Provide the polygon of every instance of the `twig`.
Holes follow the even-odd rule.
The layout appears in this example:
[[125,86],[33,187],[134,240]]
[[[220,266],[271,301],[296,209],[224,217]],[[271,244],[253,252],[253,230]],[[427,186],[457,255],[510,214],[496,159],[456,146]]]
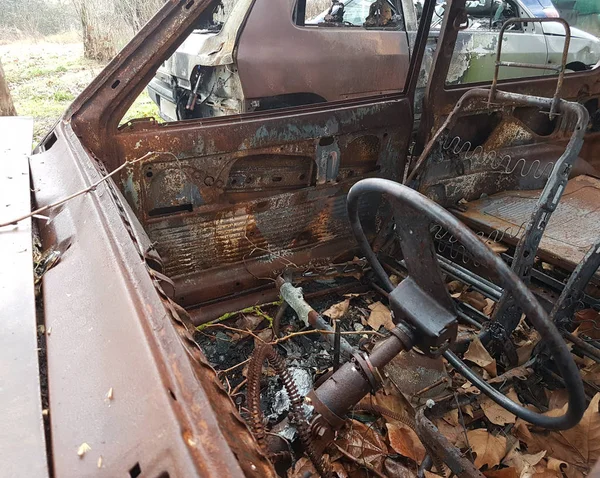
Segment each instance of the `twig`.
[[267,343],[262,339],[251,331],[250,330],[246,330],[240,329],[222,324],[218,323],[216,324],[209,324],[204,327],[205,329],[213,327],[218,327],[238,333],[243,333],[249,335],[250,335],[258,340],[263,343]]
[[445,377],[443,377],[438,380],[413,394],[413,396],[419,396],[429,391],[430,391],[440,385],[447,382],[449,380]]
[[365,461],[361,461],[343,449],[337,444],[334,443],[335,447],[347,458],[360,466],[365,468],[377,476],[381,478],[386,478],[386,476],[374,468],[372,465]]
[[465,438],[465,442],[467,446],[468,451],[471,461],[472,461],[474,462],[474,458],[471,446],[470,446],[467,432],[461,407],[460,407],[456,393],[453,393],[455,401],[457,407],[461,425],[462,426]]
[[219,374],[224,373],[222,374],[226,374],[246,364],[250,361],[250,357],[242,362],[239,363],[227,369],[216,372]]
[[[328,335],[334,334],[334,331],[322,329],[317,329],[295,332],[294,332],[270,342],[266,342],[250,331],[237,328],[218,323],[219,324],[208,324],[203,328],[220,327],[238,333],[242,333],[250,335],[256,338],[260,341],[271,345],[275,345],[282,342],[298,336],[313,334],[318,333]],[[339,333],[342,335],[376,335],[380,337],[384,337],[386,336],[376,331],[362,330],[364,331],[344,331]]]
[[10,225],[13,225],[21,221],[40,214],[48,210],[63,204],[79,196],[90,192],[96,189],[97,186],[125,168],[126,167],[136,163],[156,154],[162,154],[163,152],[151,151],[140,157],[130,161],[126,161],[120,166],[88,187],[79,191],[51,204],[42,207],[29,213],[6,222],[0,224],[0,228]]
[[[307,335],[311,334],[318,333],[326,335],[330,335],[334,334],[334,331],[322,329],[314,329],[305,331],[295,332],[271,342],[271,344],[276,344],[290,339],[297,336]],[[380,337],[384,337],[386,336],[376,331],[366,331],[344,331],[339,333],[342,335],[365,335],[363,334],[372,335],[376,335]]]
[[243,378],[245,379],[237,385],[229,394],[232,397],[236,395],[247,382],[247,378]]

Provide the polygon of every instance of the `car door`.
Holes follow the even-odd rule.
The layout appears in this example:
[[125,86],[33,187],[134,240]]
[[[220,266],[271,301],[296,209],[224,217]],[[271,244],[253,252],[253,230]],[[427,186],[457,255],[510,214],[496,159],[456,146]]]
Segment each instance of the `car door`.
[[[98,78],[85,101],[73,104],[73,126],[88,148],[112,170],[127,161],[148,154],[148,159],[131,165],[119,182],[124,194],[162,259],[165,273],[174,283],[175,299],[196,317],[219,316],[219,303],[235,298],[237,306],[227,305],[229,311],[252,304],[274,292],[272,277],[285,268],[314,264],[352,253],[355,247],[347,218],[345,199],[350,186],[362,178],[374,176],[401,179],[413,126],[412,97],[416,81],[410,82],[418,68],[400,61],[379,70],[382,81],[389,81],[383,73],[390,72],[397,94],[375,95],[377,86],[357,89],[353,99],[221,117],[191,119],[159,125],[145,118],[117,127],[119,119],[161,62],[184,40],[186,31],[168,24],[139,34],[137,42],[119,56],[113,65]],[[311,76],[310,54],[299,57],[285,50],[270,62],[273,69],[281,61],[295,75],[327,82],[332,90],[359,78],[369,67],[369,63],[352,61],[346,50],[347,65],[318,61],[324,71]],[[367,37],[369,30],[353,32],[305,29],[305,37],[323,32],[322,40]],[[406,33],[376,31],[367,48],[387,50],[393,47],[380,44],[388,32],[393,43]],[[378,217],[371,213],[365,220],[365,229],[374,232]],[[278,45],[265,45],[265,52],[256,52],[256,61],[261,63],[267,52],[277,51]],[[252,67],[253,59],[240,51],[241,64]],[[286,1],[288,15],[283,20],[289,24],[293,10],[291,1]],[[190,3],[189,12],[195,12],[203,3]],[[324,46],[318,44],[311,54],[318,56]],[[269,3],[258,0],[255,7],[267,8]],[[268,21],[277,22],[283,19],[272,14]],[[362,58],[358,43],[354,55]],[[378,197],[369,200],[377,207]],[[143,37],[152,33],[152,42]]]
[[283,0],[275,3],[271,0],[256,0],[239,40],[237,60],[242,87],[247,100],[251,100],[294,94],[309,94],[324,100],[331,101],[399,91],[403,89],[409,62],[409,50],[407,34],[402,16],[394,2],[385,2],[393,18],[387,21],[367,22],[371,5],[377,2],[366,0],[346,0],[343,21],[325,21],[329,3],[318,0]]

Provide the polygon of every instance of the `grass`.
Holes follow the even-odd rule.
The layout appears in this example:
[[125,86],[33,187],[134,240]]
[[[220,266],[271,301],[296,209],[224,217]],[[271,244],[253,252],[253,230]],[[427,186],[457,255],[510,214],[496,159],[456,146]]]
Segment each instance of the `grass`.
[[[22,40],[0,45],[0,56],[18,115],[34,117],[34,145],[40,141],[73,101],[103,68],[105,64],[83,59],[83,45],[74,34],[66,34],[59,36],[55,36],[36,41],[30,40]],[[145,91],[137,99],[121,122],[142,117],[152,117],[159,119],[157,108]]]

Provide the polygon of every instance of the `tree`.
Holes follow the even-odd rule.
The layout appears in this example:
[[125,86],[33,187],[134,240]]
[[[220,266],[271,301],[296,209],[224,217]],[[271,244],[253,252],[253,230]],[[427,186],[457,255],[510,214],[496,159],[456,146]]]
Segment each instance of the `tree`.
[[0,59],[0,116],[15,116],[17,115],[8,86],[5,76],[1,61]]

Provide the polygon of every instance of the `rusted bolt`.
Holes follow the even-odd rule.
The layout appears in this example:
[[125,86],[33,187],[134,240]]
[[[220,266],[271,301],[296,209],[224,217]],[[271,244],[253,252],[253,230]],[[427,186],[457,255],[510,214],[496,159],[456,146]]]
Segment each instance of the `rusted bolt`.
[[208,186],[212,186],[214,183],[214,177],[211,176],[207,176],[204,181],[205,185]]

